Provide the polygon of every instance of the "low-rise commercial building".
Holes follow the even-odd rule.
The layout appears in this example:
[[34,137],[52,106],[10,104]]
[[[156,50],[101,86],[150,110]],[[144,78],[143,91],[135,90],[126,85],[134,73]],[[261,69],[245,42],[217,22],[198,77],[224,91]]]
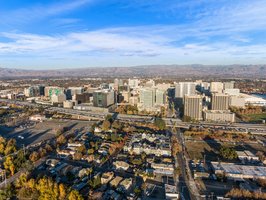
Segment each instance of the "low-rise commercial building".
[[230,96],[229,101],[229,106],[234,107],[244,108],[245,106],[245,98],[244,98],[240,96]]
[[157,174],[172,175],[173,175],[174,171],[174,165],[172,164],[166,163],[168,164],[164,163],[151,163],[151,167],[154,169],[154,173]]
[[232,163],[215,162],[211,162],[211,165],[216,175],[217,174],[224,174],[227,178],[236,180],[243,179],[266,179],[266,167],[262,166],[244,165],[240,165]]
[[212,110],[206,110],[208,111],[204,111],[203,114],[204,121],[221,122],[235,122],[235,113],[233,113],[229,111]]
[[63,107],[65,108],[72,109],[75,103],[73,101],[69,100],[63,102]]
[[242,162],[243,163],[252,162],[250,163],[257,162],[260,160],[258,156],[255,155],[251,152],[247,150],[243,151],[236,151],[236,152],[238,156],[238,157]]
[[179,199],[179,195],[177,187],[174,185],[165,184],[165,196],[167,200],[177,200]]
[[59,95],[53,94],[51,97],[51,102],[54,103],[64,103],[62,102],[66,101],[66,95],[64,94],[57,94]]

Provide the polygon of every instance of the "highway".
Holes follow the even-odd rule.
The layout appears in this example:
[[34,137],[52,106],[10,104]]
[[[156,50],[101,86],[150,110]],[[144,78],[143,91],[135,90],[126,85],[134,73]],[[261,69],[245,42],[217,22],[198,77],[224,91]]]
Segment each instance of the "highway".
[[[196,123],[190,122],[183,122],[179,119],[175,118],[162,118],[165,122],[168,127],[172,127],[183,128],[187,129],[192,126],[192,127],[209,128],[234,129],[238,132],[243,132],[261,135],[266,135],[266,125],[264,124],[241,123],[226,123],[194,122]],[[114,113],[106,112],[96,112],[79,110],[60,108],[61,107],[43,106],[46,111],[51,112],[58,112],[58,113],[74,115],[79,116],[88,117],[92,119],[104,120],[107,115],[112,115],[114,119],[120,120],[124,122],[153,122],[154,117],[150,116],[146,116],[132,115]],[[27,102],[19,101],[4,99],[0,99],[0,102],[2,102],[24,106],[28,106],[39,107],[43,105]],[[239,129],[242,131],[237,131]]]

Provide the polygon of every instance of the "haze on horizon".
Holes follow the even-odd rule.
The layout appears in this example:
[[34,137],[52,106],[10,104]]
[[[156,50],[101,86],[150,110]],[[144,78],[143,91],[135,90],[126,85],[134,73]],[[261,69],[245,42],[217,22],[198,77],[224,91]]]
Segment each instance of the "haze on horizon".
[[18,0],[0,1],[0,67],[34,69],[75,68],[102,66],[125,66],[163,64],[191,64],[195,63],[204,64],[261,64],[266,63],[266,13],[266,2],[262,0],[236,0],[232,1],[224,0],[113,0],[63,0],[55,1],[33,0],[24,1]]

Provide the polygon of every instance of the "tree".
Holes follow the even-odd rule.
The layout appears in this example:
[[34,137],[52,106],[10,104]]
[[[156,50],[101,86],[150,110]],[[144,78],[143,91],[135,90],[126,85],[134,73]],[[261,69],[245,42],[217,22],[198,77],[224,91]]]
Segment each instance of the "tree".
[[27,187],[31,189],[35,189],[36,185],[36,183],[35,179],[30,179],[27,183]]
[[0,143],[0,154],[4,154],[5,150],[5,144],[4,143]]
[[7,199],[11,199],[14,194],[14,193],[13,189],[11,185],[8,185],[6,188],[0,189],[0,199],[6,200]]
[[4,153],[6,154],[4,155],[8,155],[14,152],[16,152],[16,140],[14,139],[10,139],[7,143],[5,149]]
[[17,195],[18,199],[23,199],[38,200],[39,198],[39,194],[37,190],[36,189],[32,189],[25,187],[23,187],[19,189]]
[[31,153],[29,157],[29,158],[32,162],[36,162],[39,158],[39,153],[35,151]]
[[21,168],[27,160],[24,154],[24,151],[22,150],[20,150],[17,154],[15,158],[14,159],[14,164],[17,169]]
[[92,179],[94,180],[89,180],[89,184],[92,188],[96,188],[101,185],[101,179],[99,175],[97,175],[97,176]]
[[66,189],[66,188],[63,184],[59,184],[59,198],[60,200],[64,200],[65,199],[67,194]]
[[45,178],[41,178],[38,182],[36,186],[36,189],[39,191],[40,195],[39,199],[43,199],[44,200],[48,199],[55,200],[57,199],[55,187],[54,186],[55,184],[51,178],[43,177]]
[[192,120],[192,118],[188,116],[183,116],[183,121],[186,122],[191,122]]
[[56,136],[58,136],[62,135],[64,131],[63,130],[62,128],[58,129],[56,131]]
[[257,183],[262,187],[265,189],[266,189],[266,180],[264,179],[260,179],[262,178],[258,179],[257,178]]
[[89,168],[88,171],[89,177],[90,175],[90,179],[91,181],[91,177],[93,170],[93,168]]
[[46,144],[45,147],[46,151],[49,152],[53,151],[53,148],[48,144]]
[[235,150],[232,148],[224,146],[223,145],[220,149],[220,154],[223,158],[227,159],[232,160],[237,158],[237,154]]
[[16,180],[15,184],[16,188],[20,188],[24,186],[27,182],[27,174],[26,173],[22,173],[18,179]]
[[114,133],[112,133],[111,136],[111,138],[110,138],[112,142],[116,142],[118,139],[118,135]]
[[94,153],[94,149],[92,148],[90,149],[88,149],[87,153],[89,154],[93,154]]
[[60,135],[57,139],[56,142],[57,140],[57,144],[61,145],[65,143],[66,143],[66,139],[64,135]]
[[81,160],[82,156],[83,155],[79,152],[76,152],[73,157],[75,161],[76,160]]
[[265,192],[261,192],[257,191],[252,192],[248,190],[242,189],[234,188],[230,190],[226,195],[226,197],[230,197],[234,199],[251,199],[249,200],[258,199],[266,199],[266,194]]
[[105,120],[102,125],[102,129],[105,131],[108,131],[110,129],[111,123],[107,120]]
[[161,110],[161,112],[160,112],[162,117],[165,117],[167,113],[166,112],[166,108],[162,106],[161,107],[160,111]]
[[70,194],[68,196],[68,200],[83,200],[83,198],[79,193],[77,190],[71,190]]
[[9,141],[8,139],[7,146],[15,146],[16,144],[16,140],[14,139],[10,139]]
[[141,159],[135,159],[131,160],[131,163],[135,165],[142,165],[142,163],[143,163]]
[[113,128],[117,130],[120,130],[122,127],[120,123],[118,121],[114,121],[112,125]]
[[84,144],[81,145],[81,146],[77,148],[77,151],[83,154],[87,153],[86,152],[86,148]]
[[137,187],[135,189],[134,187],[134,192],[138,197],[141,193],[141,189]]
[[145,152],[143,152],[142,151],[141,156],[142,161],[146,161],[145,160],[147,156]]
[[97,123],[93,123],[95,124],[91,125],[90,131],[93,133],[94,133],[96,126],[97,128]]
[[112,115],[108,114],[105,118],[105,121],[109,121],[111,124],[113,120]]
[[40,158],[41,158],[45,157],[47,153],[46,149],[40,148],[39,150],[39,154]]
[[6,139],[2,137],[0,137],[0,154],[4,154],[5,150],[6,143]]
[[12,177],[14,175],[15,171],[15,166],[13,162],[13,157],[9,156],[7,157],[6,158],[6,159],[4,163],[4,168],[9,171],[10,171]]
[[161,130],[165,130],[166,128],[166,126],[165,121],[160,118],[156,118],[154,121],[154,125],[156,126]]

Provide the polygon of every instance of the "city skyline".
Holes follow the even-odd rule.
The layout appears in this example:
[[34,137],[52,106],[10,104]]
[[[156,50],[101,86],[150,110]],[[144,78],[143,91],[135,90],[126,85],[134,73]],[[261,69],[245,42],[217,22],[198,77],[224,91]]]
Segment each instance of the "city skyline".
[[144,2],[139,0],[131,1],[113,0],[109,1],[95,0],[80,0],[72,1],[64,0],[53,2],[31,0],[24,2],[16,0],[11,2],[0,2],[0,15],[1,19],[0,26],[0,67],[32,69],[76,68],[104,66],[124,66],[166,64],[191,64],[195,63],[204,64],[261,64],[266,63],[266,54],[264,50],[266,46],[266,42],[264,37],[266,29],[266,14],[265,16],[266,4],[262,1],[236,1],[230,2],[223,0],[215,1],[211,0],[193,1],[176,1],[172,0],[166,1],[158,0],[154,1],[148,0]]

